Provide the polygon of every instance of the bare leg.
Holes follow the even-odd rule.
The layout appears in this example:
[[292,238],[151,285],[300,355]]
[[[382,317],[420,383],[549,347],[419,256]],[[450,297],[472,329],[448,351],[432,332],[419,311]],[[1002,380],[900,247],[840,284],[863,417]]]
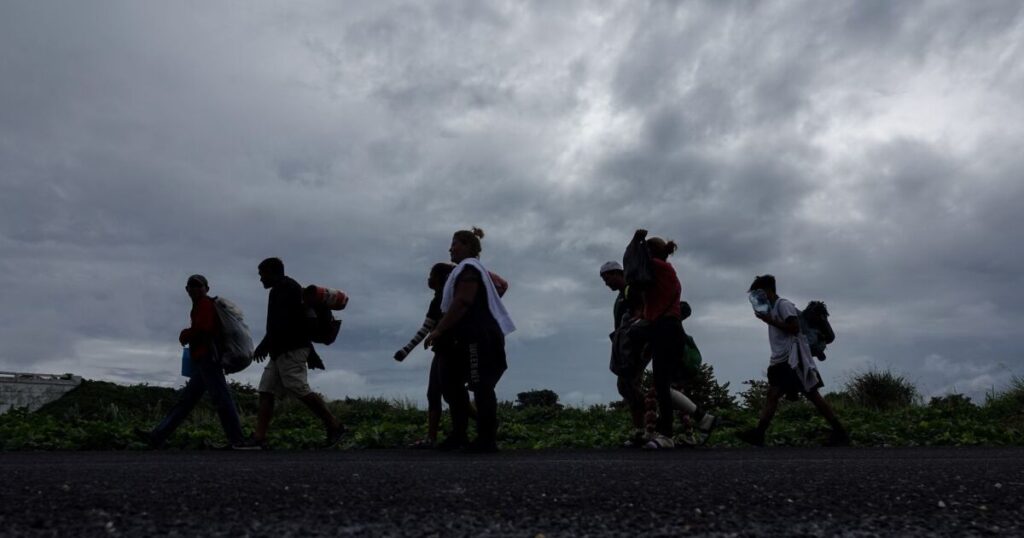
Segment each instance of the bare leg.
[[442,412],[440,408],[431,407],[428,411],[428,430],[427,437],[430,442],[436,442],[440,423],[441,415]]
[[756,429],[763,435],[766,431],[777,410],[778,403],[783,394],[780,388],[773,387],[769,387],[767,394],[766,401],[760,417],[758,425]]
[[274,406],[274,397],[273,393],[265,392],[259,392],[259,405],[257,417],[257,421],[253,437],[257,441],[261,442],[266,440],[267,434],[271,420],[273,416]]
[[827,421],[834,431],[841,432],[845,432],[844,428],[835,415],[831,407],[824,399],[817,390],[807,393],[807,397],[814,405],[818,411]]
[[340,423],[327,407],[321,396],[314,392],[300,398],[300,399],[324,424],[325,428],[329,430],[336,430],[342,427]]

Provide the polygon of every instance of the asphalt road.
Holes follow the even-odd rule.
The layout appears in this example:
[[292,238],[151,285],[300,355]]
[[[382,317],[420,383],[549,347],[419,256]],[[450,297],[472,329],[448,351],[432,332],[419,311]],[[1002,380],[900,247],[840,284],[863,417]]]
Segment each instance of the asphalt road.
[[737,450],[679,450],[657,453],[625,451],[507,452],[491,455],[468,455],[413,451],[297,452],[235,453],[230,452],[0,453],[0,533],[4,536],[389,536],[509,536],[694,535],[723,536],[1024,535],[1024,449],[801,449],[769,448]]

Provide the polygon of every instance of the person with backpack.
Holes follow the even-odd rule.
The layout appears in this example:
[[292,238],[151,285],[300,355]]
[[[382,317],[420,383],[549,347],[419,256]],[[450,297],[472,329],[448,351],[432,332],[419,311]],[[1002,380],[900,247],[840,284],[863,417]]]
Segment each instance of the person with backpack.
[[644,447],[650,449],[673,448],[673,425],[674,409],[671,393],[671,386],[676,377],[678,363],[684,352],[685,334],[682,327],[681,298],[681,284],[673,267],[666,259],[678,249],[676,243],[656,237],[646,238],[647,230],[637,230],[634,236],[634,243],[638,240],[645,243],[650,255],[651,280],[642,288],[643,307],[640,318],[649,324],[647,341],[651,352],[654,387],[656,394],[658,413],[656,433]]
[[840,446],[849,444],[849,437],[846,430],[836,417],[832,409],[817,390],[824,385],[813,359],[807,339],[801,330],[800,313],[793,303],[777,295],[776,280],[773,275],[767,274],[756,277],[748,290],[756,317],[768,325],[771,355],[767,372],[768,382],[768,391],[759,421],[755,428],[737,433],[738,439],[756,446],[764,446],[765,434],[777,409],[779,400],[784,396],[795,401],[801,394],[811,402],[832,428],[825,446]]
[[616,332],[620,330],[625,322],[636,316],[630,303],[624,271],[622,265],[614,261],[608,261],[600,267],[599,274],[606,286],[617,294],[613,307],[613,320],[614,332],[610,335],[613,342],[613,363],[612,367],[617,379],[617,390],[629,408],[633,432],[622,445],[627,448],[643,447],[647,440],[645,425],[645,397],[642,387],[643,374],[650,359],[650,354],[635,354],[636,361],[624,371],[619,371],[615,363],[615,353],[622,353],[614,347]]
[[218,343],[222,330],[214,300],[209,297],[209,283],[203,275],[196,274],[188,277],[185,289],[192,302],[190,314],[191,325],[179,333],[179,344],[189,347],[191,376],[182,391],[178,400],[161,422],[151,431],[135,429],[136,436],[151,447],[160,448],[185,419],[205,393],[209,393],[231,449],[248,449],[244,439],[237,410],[229,388],[219,356]]
[[258,265],[259,278],[264,287],[270,290],[266,323],[266,335],[254,351],[254,360],[260,362],[269,359],[259,382],[259,405],[256,428],[250,443],[255,446],[264,447],[277,398],[292,395],[304,404],[323,422],[326,432],[324,447],[329,448],[338,443],[345,431],[344,427],[327,407],[322,397],[310,389],[308,382],[308,367],[323,366],[313,347],[310,335],[314,328],[316,318],[309,315],[309,307],[303,303],[303,288],[294,280],[285,275],[284,264],[279,258],[267,258]]
[[[442,345],[445,349],[440,366],[443,396],[449,405],[452,418],[452,432],[437,448],[451,450],[464,447],[473,452],[494,452],[498,450],[496,440],[498,427],[496,385],[507,368],[504,337],[516,329],[502,302],[493,278],[479,260],[484,232],[477,228],[455,232],[449,250],[452,262],[457,264],[446,281],[442,293],[441,309],[444,315],[424,341],[425,347]],[[467,386],[474,394],[477,405],[477,437],[471,444],[467,443],[468,414],[469,402]]]

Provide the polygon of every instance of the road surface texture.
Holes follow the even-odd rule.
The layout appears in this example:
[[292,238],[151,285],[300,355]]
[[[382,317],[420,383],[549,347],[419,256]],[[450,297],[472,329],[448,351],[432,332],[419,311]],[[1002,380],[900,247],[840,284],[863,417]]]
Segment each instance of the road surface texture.
[[1024,535],[1024,449],[763,449],[678,450],[653,453],[626,451],[507,452],[490,455],[449,454],[421,451],[355,451],[232,453],[167,451],[102,453],[0,453],[0,533],[5,536],[511,536],[697,535],[706,536],[923,536]]

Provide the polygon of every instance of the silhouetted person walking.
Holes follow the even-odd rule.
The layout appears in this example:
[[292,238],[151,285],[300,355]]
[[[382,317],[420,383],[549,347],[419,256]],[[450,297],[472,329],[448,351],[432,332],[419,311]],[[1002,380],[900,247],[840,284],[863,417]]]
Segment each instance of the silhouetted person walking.
[[767,373],[769,387],[766,399],[757,428],[738,433],[737,437],[746,442],[758,446],[763,446],[766,432],[777,409],[778,401],[784,396],[795,401],[801,393],[811,402],[833,429],[825,444],[832,446],[849,444],[848,434],[818,390],[823,385],[806,338],[801,332],[798,310],[792,302],[777,295],[775,276],[767,274],[755,278],[748,291],[757,317],[769,326],[769,339],[771,351],[770,363]]
[[501,301],[492,277],[478,259],[482,249],[480,240],[484,234],[482,230],[474,228],[455,232],[450,247],[451,261],[457,264],[446,281],[442,296],[443,317],[424,342],[426,347],[439,343],[447,347],[441,362],[442,392],[449,405],[453,424],[451,433],[438,447],[449,450],[466,446],[467,436],[469,399],[467,389],[474,392],[477,408],[477,438],[468,448],[473,451],[492,452],[497,450],[497,401],[495,387],[507,367],[504,336],[516,330]]
[[302,300],[302,288],[296,281],[286,276],[283,262],[277,258],[267,258],[258,265],[259,276],[264,288],[269,289],[266,335],[254,351],[254,360],[261,362],[269,357],[259,384],[259,408],[256,427],[251,443],[262,447],[265,443],[275,404],[275,398],[293,395],[309,408],[324,424],[326,431],[325,447],[331,447],[339,441],[345,429],[329,410],[321,396],[311,390],[308,384],[308,363],[321,364],[310,339],[312,318]]
[[231,449],[246,449],[236,407],[227,384],[224,372],[218,357],[217,342],[221,329],[215,303],[208,295],[209,287],[207,279],[201,274],[188,277],[185,289],[192,302],[190,327],[182,330],[178,338],[182,346],[189,346],[191,365],[191,376],[183,389],[177,402],[158,426],[151,431],[135,430],[136,435],[153,447],[162,446],[170,436],[187,417],[204,394],[208,392],[215,408]]
[[[642,389],[642,380],[644,372],[650,360],[650,353],[637,353],[636,357],[640,363],[632,365],[630,371],[617,375],[617,390],[629,408],[633,431],[629,438],[625,441],[624,446],[630,448],[638,448],[644,445],[647,441],[645,429],[645,396]],[[613,324],[616,331],[620,329],[623,323],[633,318],[635,313],[630,305],[627,290],[627,285],[622,265],[614,261],[610,261],[603,264],[600,269],[600,276],[607,287],[617,293],[613,308]]]

